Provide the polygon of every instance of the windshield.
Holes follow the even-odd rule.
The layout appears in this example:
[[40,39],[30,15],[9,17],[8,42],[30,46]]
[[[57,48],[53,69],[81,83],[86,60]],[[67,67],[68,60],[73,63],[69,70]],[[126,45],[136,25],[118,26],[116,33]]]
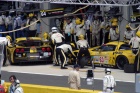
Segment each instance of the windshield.
[[42,46],[43,44],[44,43],[40,40],[21,40],[23,41],[19,41],[17,44],[17,45],[26,47],[37,46]]

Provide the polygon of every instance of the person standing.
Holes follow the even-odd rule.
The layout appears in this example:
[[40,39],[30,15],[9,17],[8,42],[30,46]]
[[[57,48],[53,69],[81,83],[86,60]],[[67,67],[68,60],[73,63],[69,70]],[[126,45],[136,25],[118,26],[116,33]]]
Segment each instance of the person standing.
[[[37,18],[34,15],[33,13],[31,13],[29,14],[29,17],[27,21],[27,25],[31,25],[29,26],[29,31],[27,32],[27,35],[28,37],[35,37],[36,33],[37,33],[37,23],[34,23],[35,21],[37,21]],[[34,23],[34,24],[33,23]],[[32,24],[32,25],[31,24]]]
[[65,42],[69,42],[69,44],[72,40],[72,36],[71,36],[74,32],[73,24],[70,18],[66,18],[66,23],[64,31],[65,35]]
[[15,82],[15,88],[14,93],[24,93],[23,89],[20,85],[20,81],[17,79]]
[[99,46],[100,44],[100,33],[101,27],[100,29],[101,22],[99,18],[100,17],[96,15],[93,22],[91,23],[92,27],[91,26],[92,30],[92,37],[93,41],[92,39],[93,45],[94,46]]
[[[5,22],[5,17],[4,13],[0,13],[0,32],[2,32],[6,31]],[[0,33],[0,37],[5,36],[5,34]]]
[[76,41],[78,41],[78,36],[82,34],[83,35],[85,36],[85,32],[84,27],[85,22],[82,18],[78,18],[78,16],[75,21],[76,21],[76,26],[75,31],[76,37]]
[[9,85],[8,93],[14,93],[15,87],[15,83],[16,79],[17,79],[15,75],[11,75],[9,78],[9,80],[11,83],[10,87]]
[[79,72],[79,66],[80,65],[76,64],[75,63],[74,68],[69,74],[68,79],[69,88],[72,89],[79,89],[77,90],[82,89],[80,88],[81,86],[80,76],[78,70]]
[[132,50],[133,54],[137,55],[135,56],[134,67],[134,72],[136,73],[140,72],[139,70],[140,70],[139,58],[139,54],[140,40],[140,29],[138,32],[137,30],[136,36],[132,37],[130,41],[129,40],[129,45],[132,45]]
[[[12,14],[10,13],[8,14],[7,14],[5,19],[5,23],[7,30],[8,31],[12,31],[13,29],[13,24],[12,26],[13,21]],[[10,35],[12,39],[14,39],[13,36],[13,32],[10,32],[9,35]]]
[[51,41],[54,46],[54,58],[55,62],[54,66],[59,66],[59,62],[58,64],[56,58],[55,60],[56,52],[55,50],[57,49],[55,48],[59,46],[62,45],[65,40],[65,37],[60,33],[58,31],[57,27],[52,27],[51,30],[52,30],[51,37]]
[[5,83],[5,82],[6,81],[1,79],[1,75],[0,73],[0,80],[1,80],[0,83],[0,93],[7,93],[7,87]]
[[119,30],[117,22],[113,22],[109,32],[109,40],[111,41],[115,41],[119,40]]
[[124,33],[124,40],[126,41],[130,41],[131,38],[135,36],[134,33],[134,31],[132,31],[129,25],[126,25],[126,31]]
[[116,83],[115,79],[111,74],[111,70],[108,68],[105,69],[105,74],[106,74],[103,79],[103,92],[108,93],[114,93],[114,89],[116,85]]
[[[18,14],[16,18],[14,20],[14,25],[13,26],[14,30],[19,29],[21,28],[22,24],[22,18],[20,17],[22,17],[20,12],[18,12]],[[18,38],[24,36],[23,34],[24,34],[22,30],[19,30],[15,32],[15,38]]]
[[82,55],[86,56],[90,56],[89,51],[88,52],[89,45],[87,41],[87,40],[84,39],[84,35],[79,35],[79,39],[76,43],[77,47],[79,50],[77,58],[78,65],[79,64],[81,67],[80,62],[80,58],[81,60],[83,56]]
[[86,14],[84,20],[85,18],[85,25],[84,25],[86,32],[87,35],[86,36],[87,40],[89,44],[90,47],[92,42],[91,41],[92,30],[91,32],[91,23]]

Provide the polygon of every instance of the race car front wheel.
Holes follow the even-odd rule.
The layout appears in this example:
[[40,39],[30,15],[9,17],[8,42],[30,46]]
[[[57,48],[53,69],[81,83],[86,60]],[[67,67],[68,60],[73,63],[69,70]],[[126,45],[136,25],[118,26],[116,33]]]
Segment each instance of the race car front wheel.
[[127,64],[128,64],[128,59],[124,56],[118,56],[116,60],[116,65],[119,69],[123,70],[124,69],[124,65]]

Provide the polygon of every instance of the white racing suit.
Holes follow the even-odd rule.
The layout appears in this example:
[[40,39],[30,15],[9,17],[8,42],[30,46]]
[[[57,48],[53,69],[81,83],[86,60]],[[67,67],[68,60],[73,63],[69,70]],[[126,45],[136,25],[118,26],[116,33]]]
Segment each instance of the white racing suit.
[[131,38],[135,36],[134,33],[134,31],[125,31],[124,33],[124,37],[126,40],[130,40]]
[[78,41],[78,36],[82,34],[83,35],[85,36],[84,24],[83,24],[76,25],[76,29],[75,27],[76,33],[76,41]]
[[114,77],[111,75],[106,75],[103,79],[103,91],[107,93],[114,93],[114,87],[116,86],[116,82]]
[[139,62],[139,50],[140,42],[140,38],[136,36],[134,37],[132,37],[129,43],[130,44],[132,44],[132,51],[136,56],[135,55],[134,67],[134,71],[135,73],[139,72],[140,67]]
[[[59,46],[64,42],[65,38],[61,33],[55,32],[57,33],[52,33],[51,38],[52,42],[54,45],[54,58],[57,58],[55,57],[56,55],[56,47]],[[57,64],[57,59],[54,59],[54,60],[56,63],[54,63],[58,65],[59,64],[58,62]]]
[[111,42],[112,41],[117,41],[119,38],[119,34],[115,31],[117,30],[113,30],[115,29],[110,28],[110,32],[109,33]]
[[[6,46],[8,45],[9,46],[11,44],[9,40],[5,37],[0,37],[0,57],[1,65],[5,65],[6,61]],[[4,44],[4,45],[3,46],[3,44]],[[3,49],[2,50],[2,48],[3,48]]]

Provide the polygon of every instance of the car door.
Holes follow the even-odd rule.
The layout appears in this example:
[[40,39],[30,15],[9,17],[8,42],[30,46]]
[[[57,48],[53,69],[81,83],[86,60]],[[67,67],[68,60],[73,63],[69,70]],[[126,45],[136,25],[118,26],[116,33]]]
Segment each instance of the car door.
[[103,45],[102,47],[101,45],[100,52],[100,57],[99,55],[100,64],[104,64],[115,65],[115,55],[117,54],[114,53],[116,49],[116,45]]

